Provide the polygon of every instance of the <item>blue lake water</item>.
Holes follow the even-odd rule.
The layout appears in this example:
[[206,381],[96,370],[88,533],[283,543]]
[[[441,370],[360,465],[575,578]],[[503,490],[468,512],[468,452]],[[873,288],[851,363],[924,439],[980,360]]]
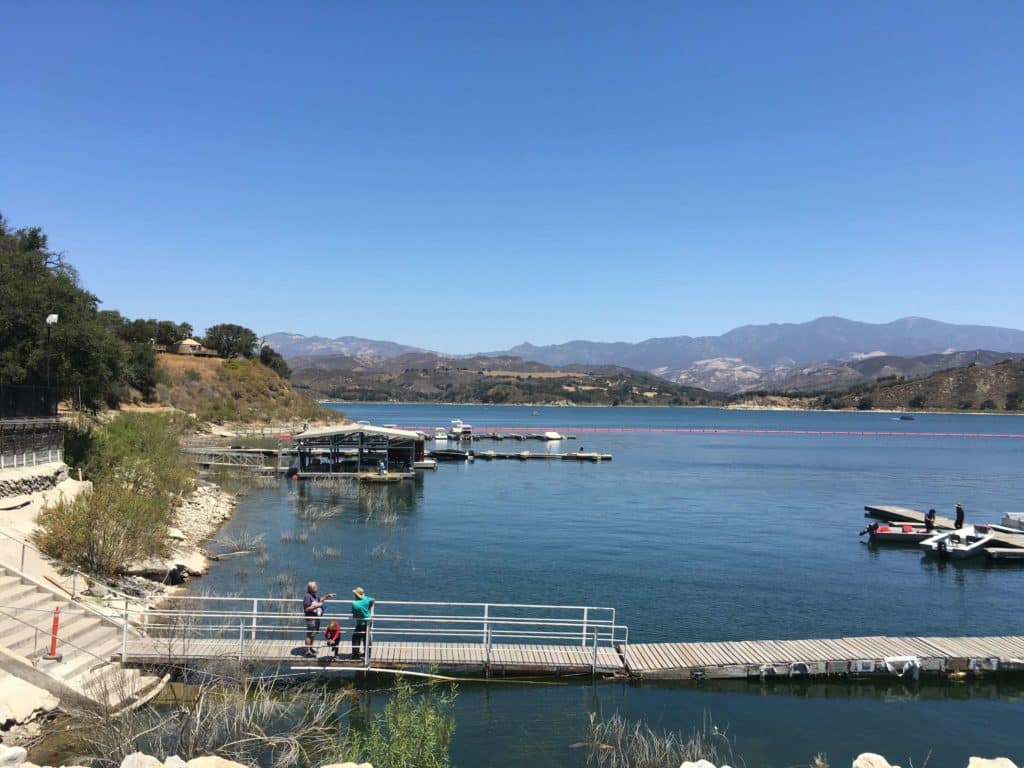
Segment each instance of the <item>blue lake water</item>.
[[[341,407],[352,418],[419,428],[443,426],[460,417],[480,432],[496,426],[535,432],[550,428],[578,436],[554,449],[612,452],[612,463],[496,462],[441,466],[415,483],[348,493],[306,484],[252,492],[227,527],[265,533],[271,564],[262,568],[249,558],[226,559],[195,585],[204,591],[267,595],[280,575],[317,579],[323,588],[345,594],[358,582],[380,599],[556,603],[614,606],[634,642],[880,635],[1024,634],[1024,567],[937,564],[913,550],[869,548],[859,540],[864,503],[898,504],[950,514],[957,500],[965,504],[968,522],[997,521],[1005,511],[1024,511],[1024,418],[920,413],[912,422],[877,413],[786,412],[667,408],[553,408],[354,404]],[[568,746],[582,738],[591,711],[645,718],[654,726],[688,731],[708,714],[731,733],[748,765],[803,765],[822,750],[839,766],[863,750],[880,751],[895,762],[920,764],[932,748],[931,766],[963,766],[968,754],[1001,754],[1024,760],[1024,739],[1016,729],[1024,714],[1024,690],[1018,682],[998,678],[970,684],[884,682],[880,684],[574,684],[546,687],[462,684],[453,759],[457,766],[580,765],[584,755]],[[281,542],[281,533],[303,528],[297,513],[310,505],[341,506],[341,516],[320,522],[314,541]],[[366,511],[378,503],[372,494],[385,494],[398,522],[384,526]],[[546,450],[539,443],[476,444],[477,450]],[[313,546],[338,547],[342,557],[317,561]]]

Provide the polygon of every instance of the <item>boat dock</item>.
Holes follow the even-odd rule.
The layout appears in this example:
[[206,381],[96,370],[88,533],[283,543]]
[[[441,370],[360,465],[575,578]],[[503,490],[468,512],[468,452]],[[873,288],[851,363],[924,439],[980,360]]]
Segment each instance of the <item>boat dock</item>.
[[[992,541],[994,546],[986,548],[986,555],[991,559],[1013,559],[1024,560],[1024,533],[1015,533],[1002,530],[994,530]],[[883,505],[864,505],[865,517],[896,523],[907,523],[923,525],[925,513],[907,507]],[[952,519],[937,515],[934,524],[936,531],[954,530],[955,526]]]
[[613,455],[580,451],[565,453],[554,453],[525,451],[515,452],[499,452],[492,450],[474,451],[474,459],[483,460],[543,460],[566,461],[591,462],[612,461]]
[[[139,632],[126,632],[117,657],[125,666],[198,668],[226,661],[317,671],[408,671],[494,675],[594,675],[646,680],[678,680],[890,676],[905,677],[1024,672],[1024,636],[950,637],[918,636],[884,636],[676,643],[630,643],[628,627],[618,622],[614,608],[586,606],[377,601],[369,628],[369,650],[364,658],[351,658],[347,652],[334,659],[318,636],[319,657],[307,658],[303,641],[305,626],[293,599],[198,596],[171,596],[163,607],[146,610],[134,623]],[[351,619],[340,617],[344,634],[340,650],[349,650]]]

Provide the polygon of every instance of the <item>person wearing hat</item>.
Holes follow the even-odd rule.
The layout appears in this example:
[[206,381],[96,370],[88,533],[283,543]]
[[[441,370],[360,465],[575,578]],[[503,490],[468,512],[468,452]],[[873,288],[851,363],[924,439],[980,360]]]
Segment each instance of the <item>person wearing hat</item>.
[[965,515],[964,509],[961,503],[957,502],[955,509],[956,516],[955,517],[955,528],[960,529],[963,527]]
[[355,598],[352,603],[352,615],[355,620],[355,626],[352,636],[352,659],[362,659],[368,646],[367,633],[368,622],[372,619],[372,610],[375,601],[373,597],[366,595],[365,590],[360,586],[352,590]]

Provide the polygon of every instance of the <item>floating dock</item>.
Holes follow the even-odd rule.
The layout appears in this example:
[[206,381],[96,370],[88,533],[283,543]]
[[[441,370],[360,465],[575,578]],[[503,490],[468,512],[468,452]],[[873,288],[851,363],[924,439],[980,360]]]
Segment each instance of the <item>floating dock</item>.
[[609,454],[581,451],[566,453],[546,453],[526,451],[514,452],[499,452],[491,450],[474,452],[474,458],[484,460],[525,460],[586,461],[592,462],[611,461],[613,457]]
[[[986,555],[993,559],[1024,559],[1024,532],[1016,533],[1001,531],[995,531],[992,541],[995,546],[986,548]],[[925,513],[913,509],[900,506],[876,505],[865,505],[865,517],[892,522],[914,523],[923,525]],[[935,526],[936,531],[952,530],[956,527],[952,519],[936,515]],[[1020,556],[1015,555],[1014,550],[1022,552]]]
[[[873,636],[826,639],[632,644],[597,648],[559,644],[501,644],[425,642],[374,642],[369,665],[379,669],[423,669],[441,673],[485,672],[494,675],[612,675],[643,680],[672,680],[894,676],[907,678],[1002,672],[1024,672],[1024,637],[905,637]],[[126,641],[124,662],[135,665],[163,665],[192,667],[219,660],[231,659],[278,666],[302,665],[338,669],[365,669],[368,662],[345,657],[306,659],[301,641],[215,638],[166,640],[134,637]]]

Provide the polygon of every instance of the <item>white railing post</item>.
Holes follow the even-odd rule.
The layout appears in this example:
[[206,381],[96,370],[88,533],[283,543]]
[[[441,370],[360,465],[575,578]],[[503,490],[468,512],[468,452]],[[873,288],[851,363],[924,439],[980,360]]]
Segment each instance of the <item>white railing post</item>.
[[256,639],[257,624],[258,606],[258,598],[254,598],[252,602],[252,622],[251,639],[254,640]]
[[584,606],[583,611],[583,625],[581,633],[581,647],[585,647],[587,641],[588,633],[587,631],[588,627],[588,616],[589,608]]
[[483,611],[483,637],[486,643],[486,640],[489,628],[489,604],[485,604]]
[[490,625],[488,624],[485,631],[485,676],[489,676],[490,669],[492,641]]
[[239,639],[238,660],[240,664],[244,657],[244,647],[245,625],[244,619],[239,619]]
[[127,661],[128,633],[128,609],[127,598],[125,604],[125,609],[123,615],[122,644],[122,657],[121,661],[123,666]]
[[598,628],[595,627],[593,633],[593,649],[592,668],[592,672],[596,677],[597,668],[598,646]]

